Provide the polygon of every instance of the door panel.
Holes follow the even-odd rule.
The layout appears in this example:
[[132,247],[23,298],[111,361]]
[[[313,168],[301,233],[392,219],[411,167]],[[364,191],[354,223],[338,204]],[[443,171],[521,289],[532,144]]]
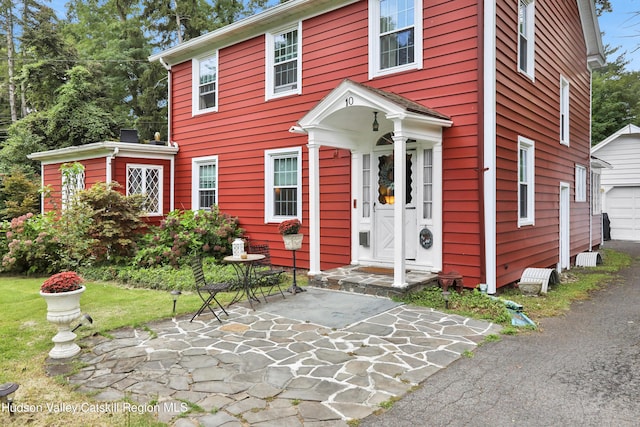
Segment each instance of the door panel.
[[[377,166],[374,181],[375,185],[374,214],[374,253],[376,258],[382,260],[392,260],[394,255],[394,207],[395,203],[394,174],[393,166],[394,156],[392,152],[377,153]],[[417,244],[417,217],[415,204],[416,194],[415,183],[416,164],[416,151],[408,151],[406,163],[407,171],[405,215],[405,244],[406,258],[412,260],[416,258]]]

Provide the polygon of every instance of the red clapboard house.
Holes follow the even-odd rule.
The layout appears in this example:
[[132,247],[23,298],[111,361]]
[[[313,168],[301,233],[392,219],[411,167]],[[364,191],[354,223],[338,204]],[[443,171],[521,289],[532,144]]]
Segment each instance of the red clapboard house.
[[214,202],[224,212],[238,217],[249,237],[269,241],[275,264],[291,265],[291,253],[285,250],[276,226],[285,219],[300,218],[305,239],[296,263],[312,275],[347,264],[393,268],[394,286],[406,287],[406,270],[462,273],[466,287],[487,282],[490,291],[520,279],[525,267],[567,269],[576,255],[600,245],[602,228],[593,220],[590,189],[590,71],[605,62],[593,0],[292,0],[152,56],[167,69],[169,81],[169,141],[180,149],[175,155],[172,207],[202,209]]

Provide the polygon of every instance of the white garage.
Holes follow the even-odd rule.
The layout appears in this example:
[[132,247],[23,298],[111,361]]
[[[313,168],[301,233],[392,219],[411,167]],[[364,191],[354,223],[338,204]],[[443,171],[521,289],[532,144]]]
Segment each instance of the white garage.
[[612,167],[602,169],[600,179],[600,194],[602,194],[602,212],[607,213],[610,223],[610,231],[611,239],[615,240],[640,241],[640,127],[633,125],[627,125],[592,148],[591,153],[595,157],[607,163]]
[[611,238],[614,240],[629,240],[640,241],[640,186],[635,187],[615,187],[607,192],[605,202],[606,206],[605,210],[608,214],[610,222]]

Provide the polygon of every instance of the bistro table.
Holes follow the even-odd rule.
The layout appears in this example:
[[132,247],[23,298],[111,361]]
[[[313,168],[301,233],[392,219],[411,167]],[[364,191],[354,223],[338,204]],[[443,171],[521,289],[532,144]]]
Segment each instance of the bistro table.
[[[246,258],[231,256],[227,256],[223,258],[223,261],[232,265],[235,270],[242,289],[246,294],[248,300],[251,308],[255,310],[253,306],[253,300],[259,302],[259,300],[253,293],[251,286],[251,273],[254,263],[265,258],[265,255],[259,254],[246,254]],[[234,299],[230,304],[238,301]],[[239,292],[240,295],[243,292]]]

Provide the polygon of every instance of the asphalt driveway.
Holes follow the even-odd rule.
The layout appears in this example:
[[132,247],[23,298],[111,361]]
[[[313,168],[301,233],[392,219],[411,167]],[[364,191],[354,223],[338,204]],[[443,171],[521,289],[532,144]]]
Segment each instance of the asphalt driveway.
[[634,259],[630,267],[620,272],[620,276],[602,290],[595,293],[590,300],[574,303],[567,315],[543,320],[539,332],[503,338],[500,342],[488,343],[475,350],[473,358],[463,358],[428,378],[418,390],[405,396],[386,413],[361,420],[360,426],[493,426],[637,426],[640,414],[640,242],[606,242],[606,247],[629,253]]

